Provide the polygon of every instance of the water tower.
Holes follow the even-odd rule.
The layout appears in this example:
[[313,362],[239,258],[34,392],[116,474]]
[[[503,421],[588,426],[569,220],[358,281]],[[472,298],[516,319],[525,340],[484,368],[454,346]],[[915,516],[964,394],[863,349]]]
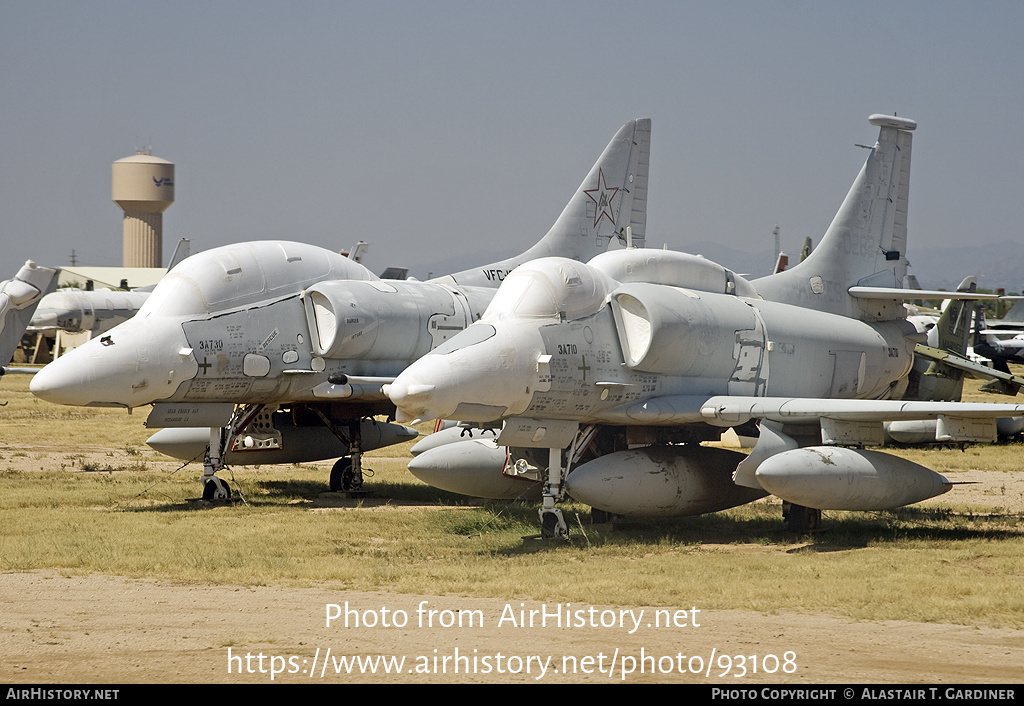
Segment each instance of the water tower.
[[123,267],[162,268],[162,213],[174,202],[174,163],[143,152],[113,162],[112,179],[112,198],[124,212],[123,223]]

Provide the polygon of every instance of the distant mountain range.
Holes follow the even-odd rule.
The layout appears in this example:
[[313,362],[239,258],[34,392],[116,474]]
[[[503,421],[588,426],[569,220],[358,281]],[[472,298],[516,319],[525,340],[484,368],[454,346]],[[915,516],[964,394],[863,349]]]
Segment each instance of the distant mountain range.
[[999,244],[926,249],[910,252],[911,272],[916,274],[923,287],[954,289],[964,277],[974,274],[978,276],[978,287],[993,290],[1002,287],[1009,293],[1018,293],[1024,290],[1024,243],[1004,242]]
[[[1024,243],[1005,242],[998,244],[981,246],[941,247],[912,250],[910,254],[911,271],[925,288],[953,290],[967,275],[977,275],[980,288],[994,290],[1002,286],[1009,293],[1021,292],[1024,287]],[[696,241],[680,247],[683,251],[701,255],[749,278],[761,277],[770,273],[775,261],[772,248],[755,251],[740,250],[709,241]],[[513,256],[516,252],[500,252],[492,250],[460,255],[410,269],[410,275],[421,279],[459,271]],[[796,251],[789,254],[791,265],[796,263],[800,253]]]

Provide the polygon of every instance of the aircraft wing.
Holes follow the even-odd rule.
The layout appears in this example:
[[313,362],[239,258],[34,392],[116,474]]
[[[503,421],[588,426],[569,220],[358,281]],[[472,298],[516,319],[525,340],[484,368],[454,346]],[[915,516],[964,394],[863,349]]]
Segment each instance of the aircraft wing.
[[656,397],[612,410],[607,422],[649,425],[670,425],[702,422],[719,426],[734,426],[758,419],[787,424],[812,424],[824,419],[839,422],[875,422],[944,418],[990,420],[1003,417],[1024,415],[1024,405],[983,403],[937,402],[778,397],[677,395]]
[[877,422],[903,420],[932,419],[940,416],[970,419],[993,419],[1024,414],[1024,405],[983,403],[932,402],[889,400],[857,400],[805,398],[786,398],[718,396],[709,398],[701,408],[701,415],[705,421],[729,426],[755,419],[763,419],[783,423],[809,423],[824,419],[852,422]]

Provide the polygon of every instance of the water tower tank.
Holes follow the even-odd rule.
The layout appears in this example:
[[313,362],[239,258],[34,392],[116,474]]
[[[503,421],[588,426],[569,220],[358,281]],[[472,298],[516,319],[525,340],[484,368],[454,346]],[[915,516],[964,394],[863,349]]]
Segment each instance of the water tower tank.
[[162,267],[162,213],[174,202],[174,164],[166,160],[141,152],[135,155],[114,161],[112,172],[112,199],[124,210],[123,227],[123,267]]

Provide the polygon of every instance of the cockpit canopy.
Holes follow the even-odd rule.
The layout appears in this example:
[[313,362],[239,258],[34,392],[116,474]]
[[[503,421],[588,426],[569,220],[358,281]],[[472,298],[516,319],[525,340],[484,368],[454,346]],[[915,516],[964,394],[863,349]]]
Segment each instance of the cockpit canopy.
[[139,316],[160,315],[174,316],[201,315],[228,310],[276,297],[300,293],[313,283],[327,279],[373,280],[378,278],[363,266],[338,254],[313,245],[283,241],[257,241],[230,245],[202,252],[184,260],[163,278],[139,312]]

